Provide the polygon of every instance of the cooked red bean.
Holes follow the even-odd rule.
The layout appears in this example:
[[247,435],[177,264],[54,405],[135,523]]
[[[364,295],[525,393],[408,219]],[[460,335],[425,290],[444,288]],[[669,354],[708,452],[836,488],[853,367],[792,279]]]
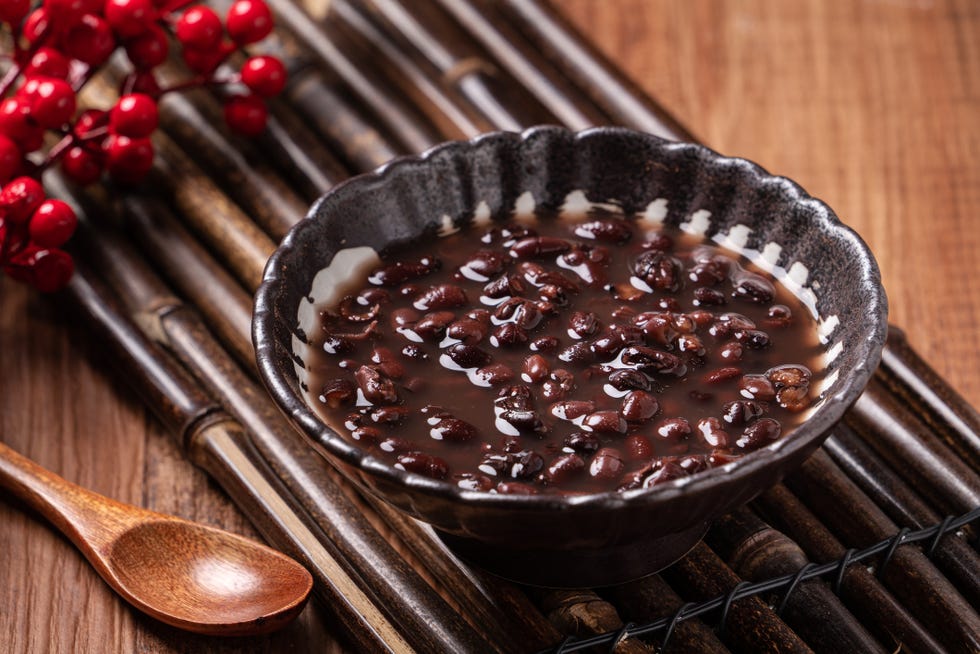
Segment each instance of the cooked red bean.
[[590,400],[571,400],[554,403],[550,408],[551,415],[563,420],[573,421],[580,417],[594,412],[595,408],[595,403]]
[[697,423],[696,432],[703,441],[709,446],[713,448],[725,448],[729,446],[729,435],[725,430],[720,420],[714,417],[701,418]]
[[392,404],[398,402],[398,396],[394,385],[391,380],[385,377],[374,368],[367,366],[361,366],[355,373],[355,377],[364,397],[373,404]]
[[732,295],[737,298],[744,299],[757,304],[763,304],[772,302],[775,296],[775,288],[772,282],[757,274],[749,272],[742,272],[734,281],[735,286]]
[[610,219],[608,220],[598,220],[580,224],[575,227],[574,234],[580,237],[619,244],[625,243],[631,239],[633,231],[624,219]]
[[539,354],[534,354],[526,357],[523,362],[522,369],[522,378],[531,383],[537,383],[545,379],[549,372],[549,366],[547,360]]
[[652,387],[650,378],[640,371],[634,370],[616,370],[610,374],[608,378],[609,384],[619,391],[634,390],[638,390],[649,391]]
[[593,478],[606,479],[613,479],[619,477],[625,466],[622,455],[617,449],[606,447],[598,450],[593,458],[589,468],[589,473]]
[[515,375],[513,371],[505,364],[501,363],[492,363],[489,365],[478,369],[474,374],[485,383],[494,386],[509,383],[514,379]]
[[766,372],[766,376],[773,384],[777,388],[788,386],[792,386],[796,387],[808,385],[811,377],[811,372],[806,367],[798,365],[782,365],[771,368]]
[[344,379],[334,379],[323,385],[319,397],[320,401],[325,403],[329,407],[334,409],[353,405],[356,399],[356,388],[354,384],[348,380]]
[[641,434],[631,434],[626,439],[624,447],[628,458],[635,461],[642,461],[651,459],[654,455],[654,449],[649,439],[645,436]]
[[535,236],[522,239],[513,244],[509,251],[510,256],[521,259],[548,257],[559,254],[568,250],[572,247],[571,243],[567,240],[555,237],[541,237]]
[[508,322],[497,326],[493,330],[491,338],[491,343],[497,347],[507,347],[520,345],[528,341],[528,332],[516,324]]
[[573,476],[584,471],[586,467],[586,463],[581,457],[576,454],[565,454],[552,461],[542,474],[543,480],[546,484],[557,485],[561,485],[565,483]]
[[763,401],[771,401],[776,399],[776,393],[772,383],[763,375],[744,375],[741,380],[739,385],[741,393],[745,398]]
[[410,411],[407,407],[401,406],[388,406],[386,407],[378,407],[371,411],[370,418],[376,423],[382,423],[388,425],[395,425],[402,424],[408,417]]
[[489,330],[485,324],[477,320],[466,318],[457,320],[448,325],[446,332],[447,336],[459,340],[467,345],[477,345],[486,337]]
[[778,439],[781,431],[780,425],[777,421],[770,418],[762,418],[745,427],[741,435],[735,443],[735,446],[744,450],[754,450]]
[[651,394],[641,390],[635,390],[630,392],[623,398],[619,412],[627,421],[634,422],[639,422],[648,420],[654,416],[659,410],[659,404],[656,398]]
[[434,423],[429,430],[430,437],[435,440],[452,442],[456,443],[470,440],[476,436],[477,432],[476,428],[467,422],[456,418],[443,418]]
[[760,403],[748,400],[739,400],[726,403],[722,409],[722,418],[724,422],[736,426],[742,426],[764,415],[765,411]]
[[433,256],[429,255],[415,260],[398,262],[385,266],[371,274],[367,280],[372,284],[389,287],[401,285],[405,282],[433,273],[441,268],[441,262]]
[[458,286],[450,284],[440,284],[430,287],[417,297],[414,303],[415,308],[420,310],[445,309],[463,306],[467,303],[467,298],[463,289]]
[[586,416],[583,422],[583,426],[590,428],[595,432],[604,433],[625,433],[627,430],[627,424],[624,418],[616,411],[607,411],[596,411]]
[[585,454],[589,454],[595,452],[599,449],[600,443],[598,437],[594,434],[590,432],[573,432],[565,437],[563,441],[563,447]]
[[455,313],[448,311],[436,311],[424,315],[414,326],[413,331],[426,340],[441,340],[445,334],[447,328],[455,319]]
[[396,459],[397,463],[396,465],[402,467],[404,470],[436,479],[444,479],[448,476],[449,468],[448,464],[441,458],[416,451],[398,455]]
[[661,421],[655,426],[654,433],[661,438],[668,441],[676,442],[692,434],[693,430],[688,420],[681,417],[672,417]]
[[446,355],[455,363],[462,368],[468,369],[484,367],[490,363],[491,359],[490,354],[475,346],[462,343],[456,343],[445,349]]

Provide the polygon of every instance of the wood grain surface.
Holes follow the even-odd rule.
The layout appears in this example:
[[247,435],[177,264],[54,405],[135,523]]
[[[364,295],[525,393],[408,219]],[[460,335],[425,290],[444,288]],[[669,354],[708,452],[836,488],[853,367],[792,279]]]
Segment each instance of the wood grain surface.
[[[789,176],[827,203],[868,242],[879,261],[890,302],[892,322],[904,328],[913,346],[975,406],[980,406],[980,7],[971,0],[726,1],[721,0],[555,0],[601,49],[707,144],[724,153],[750,158],[773,172]],[[100,356],[101,348],[68,322],[55,304],[5,279],[0,283],[0,440],[69,479],[111,497],[251,535],[255,532],[222,492],[188,462]],[[0,652],[330,652],[344,649],[313,605],[286,631],[260,639],[222,640],[187,635],[142,616],[117,599],[68,542],[22,506],[6,497],[0,499]]]

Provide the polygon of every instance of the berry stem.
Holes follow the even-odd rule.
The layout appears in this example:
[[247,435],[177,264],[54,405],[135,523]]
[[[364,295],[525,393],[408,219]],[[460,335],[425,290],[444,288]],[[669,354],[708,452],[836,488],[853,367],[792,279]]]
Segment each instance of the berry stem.
[[6,97],[8,92],[20,75],[22,70],[21,66],[18,64],[14,64],[6,73],[0,82],[0,98]]
[[47,153],[43,161],[38,168],[39,174],[57,162],[76,142],[76,138],[74,134],[68,134],[51,147]]
[[179,11],[199,0],[173,0],[165,5],[159,12],[161,16]]

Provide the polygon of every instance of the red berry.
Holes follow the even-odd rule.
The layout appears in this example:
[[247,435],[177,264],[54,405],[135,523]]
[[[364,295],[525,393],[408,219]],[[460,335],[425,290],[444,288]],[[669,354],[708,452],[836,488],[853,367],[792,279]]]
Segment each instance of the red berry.
[[233,130],[247,136],[256,136],[264,130],[267,122],[268,112],[264,102],[259,97],[252,95],[239,95],[231,98],[224,104],[224,114],[226,123]]
[[65,252],[58,249],[51,248],[49,249],[40,249],[33,253],[29,260],[33,285],[41,292],[45,293],[54,292],[64,287],[69,281],[74,271],[73,259]]
[[129,59],[137,69],[149,70],[161,64],[166,60],[169,49],[169,43],[166,33],[159,25],[151,24],[145,33],[124,43],[125,50]]
[[48,11],[43,7],[39,7],[30,13],[24,22],[22,29],[22,33],[24,37],[30,44],[34,44],[41,38],[46,35],[51,27],[51,23]]
[[30,0],[4,0],[0,5],[0,22],[5,22],[12,25],[18,25],[28,13],[30,9]]
[[53,16],[62,16],[76,19],[87,13],[101,13],[103,3],[99,0],[44,0],[43,5],[50,13]]
[[33,152],[39,149],[43,143],[44,129],[30,120],[30,103],[24,99],[17,97],[11,97],[0,101],[0,134],[5,135],[17,144],[23,153]]
[[27,222],[35,211],[45,199],[45,194],[43,188],[39,182],[29,177],[18,177],[7,184],[0,192],[0,209],[5,210],[5,218],[12,223],[19,224]]
[[279,59],[269,56],[256,56],[248,59],[243,66],[241,73],[242,82],[254,93],[263,97],[271,97],[279,94],[283,89],[286,83],[287,74],[284,66]]
[[124,96],[120,99],[110,112],[109,125],[110,129],[113,133],[136,138],[148,137],[156,128],[158,124],[158,111],[156,102],[147,95],[136,93]]
[[210,74],[225,60],[230,53],[234,51],[234,47],[227,43],[218,45],[218,47],[205,50],[187,47],[182,50],[182,57],[188,68],[197,73],[202,74]]
[[76,146],[69,149],[61,160],[61,166],[64,173],[75,182],[81,185],[86,185],[96,182],[101,176],[103,169],[102,158],[82,146]]
[[122,38],[130,38],[138,36],[147,31],[156,17],[156,9],[150,0],[106,0],[104,8],[104,15],[106,20],[115,32]]
[[65,123],[74,115],[76,107],[75,93],[70,85],[62,79],[39,77],[28,79],[19,92],[29,104],[31,118],[40,126],[51,129],[59,127]]
[[123,135],[112,136],[107,149],[107,158],[106,167],[111,176],[117,181],[127,183],[136,183],[142,180],[152,167],[154,155],[153,143],[147,138],[138,138],[134,139]]
[[67,203],[56,199],[48,199],[43,202],[32,215],[29,225],[29,233],[33,242],[40,247],[60,247],[71,237],[77,225],[77,218],[75,212]]
[[84,137],[94,130],[107,125],[108,119],[108,112],[101,110],[93,109],[89,109],[82,112],[76,120],[73,130],[75,135],[80,138]]
[[0,185],[5,183],[19,170],[22,156],[20,150],[14,141],[0,133]]
[[208,7],[200,5],[189,9],[182,15],[177,24],[176,31],[177,38],[185,47],[200,50],[212,49],[219,44],[222,34],[221,20],[215,12]]
[[146,70],[135,73],[128,87],[128,91],[134,93],[141,93],[153,97],[159,97],[161,90],[155,76],[151,70]]
[[111,28],[105,19],[93,14],[84,14],[77,23],[71,26],[62,40],[62,46],[65,54],[93,67],[99,66],[107,60],[116,47],[116,41]]
[[237,44],[242,45],[256,42],[261,40],[270,34],[273,28],[273,17],[268,7],[263,0],[236,0],[228,12],[226,23],[228,34]]
[[70,62],[60,51],[50,47],[41,47],[32,56],[24,68],[24,77],[35,77],[40,76],[66,79],[70,71]]
[[[11,260],[19,253],[29,246],[27,230],[24,225],[17,225],[0,218],[0,248],[4,248],[7,255],[7,260]],[[7,262],[0,261],[0,265]]]

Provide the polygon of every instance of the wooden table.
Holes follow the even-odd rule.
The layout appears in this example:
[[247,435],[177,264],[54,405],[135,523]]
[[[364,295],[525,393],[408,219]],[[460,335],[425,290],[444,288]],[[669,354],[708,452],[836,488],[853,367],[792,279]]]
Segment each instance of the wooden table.
[[[975,406],[980,405],[980,74],[980,11],[972,0],[781,1],[562,0],[565,11],[615,61],[705,142],[724,153],[744,156],[793,179],[827,203],[868,241],[880,264],[891,305],[891,321],[905,329],[913,345]],[[0,290],[0,439],[75,482],[116,498],[252,535],[249,524],[215,485],[183,459],[174,444],[102,360],[98,344],[89,343],[48,300],[4,279]],[[334,636],[316,607],[309,607],[295,625],[276,635],[260,639],[221,641],[187,635],[143,617],[116,598],[67,541],[16,503],[0,500],[0,652],[226,652],[340,651]]]

